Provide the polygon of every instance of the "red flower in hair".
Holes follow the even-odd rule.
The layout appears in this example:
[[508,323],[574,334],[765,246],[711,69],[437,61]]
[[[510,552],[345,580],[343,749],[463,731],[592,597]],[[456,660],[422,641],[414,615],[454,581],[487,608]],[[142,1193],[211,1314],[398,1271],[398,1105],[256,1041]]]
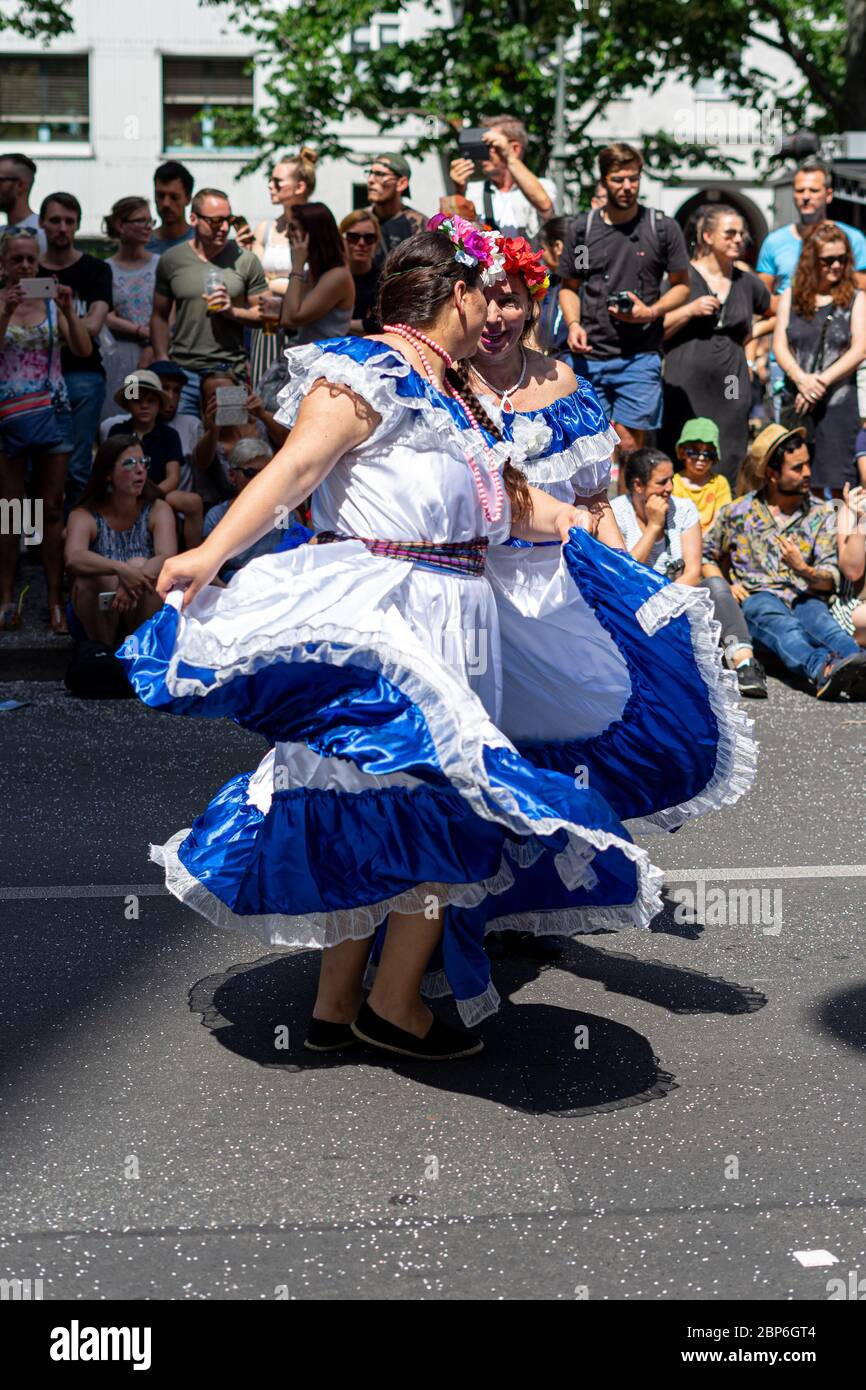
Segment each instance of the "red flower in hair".
[[504,257],[504,268],[507,274],[517,274],[523,279],[532,298],[539,298],[545,294],[550,284],[550,276],[539,252],[535,251],[524,237],[505,237],[500,239],[500,249]]

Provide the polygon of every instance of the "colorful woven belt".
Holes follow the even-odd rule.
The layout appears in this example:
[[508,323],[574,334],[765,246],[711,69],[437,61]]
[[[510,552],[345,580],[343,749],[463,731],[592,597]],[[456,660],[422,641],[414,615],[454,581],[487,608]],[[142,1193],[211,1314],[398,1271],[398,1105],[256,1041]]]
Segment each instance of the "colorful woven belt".
[[445,543],[436,543],[424,541],[397,541],[368,538],[330,531],[317,533],[318,544],[348,540],[359,540],[374,555],[407,561],[421,568],[438,572],[446,572],[479,577],[484,574],[488,541],[488,537],[477,537],[465,542]]

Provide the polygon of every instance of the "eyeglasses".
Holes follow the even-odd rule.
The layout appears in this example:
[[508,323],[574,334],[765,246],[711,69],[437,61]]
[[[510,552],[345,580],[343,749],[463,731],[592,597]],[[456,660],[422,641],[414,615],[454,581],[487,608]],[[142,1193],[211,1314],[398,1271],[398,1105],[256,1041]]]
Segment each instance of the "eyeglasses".
[[367,171],[367,180],[373,180],[382,182],[386,182],[392,179],[396,181],[397,175],[389,170],[379,170],[371,169]]
[[345,236],[347,241],[356,245],[361,243],[372,246],[378,242],[378,233],[363,233],[351,231],[346,231]]
[[139,467],[143,467],[145,471],[149,468],[151,461],[149,457],[140,457],[121,460],[121,465],[124,470],[131,471]]
[[278,189],[284,185],[288,180],[282,180],[271,177],[268,181],[268,186]]
[[822,265],[828,268],[836,264],[844,265],[847,260],[847,253],[842,255],[833,255],[819,256],[818,259]]
[[198,221],[203,221],[208,223],[213,231],[224,225],[229,226],[231,223],[231,214],[217,217],[215,216],[209,216],[199,213],[195,215]]
[[128,225],[147,229],[151,229],[155,224],[154,220],[151,216],[146,218],[130,218],[126,219],[124,225]]
[[718,457],[715,449],[700,449],[685,447],[684,445],[683,452],[689,460],[695,460],[703,458],[713,461]]

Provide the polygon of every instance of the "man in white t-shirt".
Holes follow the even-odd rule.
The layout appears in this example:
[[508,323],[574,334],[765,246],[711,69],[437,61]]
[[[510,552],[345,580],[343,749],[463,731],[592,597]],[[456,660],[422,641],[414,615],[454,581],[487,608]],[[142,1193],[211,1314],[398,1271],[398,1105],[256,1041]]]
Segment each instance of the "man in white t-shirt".
[[476,164],[471,160],[459,157],[450,165],[450,175],[457,195],[466,197],[474,203],[477,218],[509,237],[521,236],[537,244],[542,224],[555,213],[555,187],[550,179],[536,177],[522,160],[528,144],[528,133],[520,121],[508,115],[502,115],[483,121],[484,139],[489,148],[489,158],[482,162],[483,180],[473,179]]
[[46,235],[40,224],[39,214],[30,208],[29,197],[35,178],[37,166],[29,156],[15,153],[0,156],[0,212],[5,214],[7,226],[17,226],[30,228],[36,232],[41,259],[47,248]]

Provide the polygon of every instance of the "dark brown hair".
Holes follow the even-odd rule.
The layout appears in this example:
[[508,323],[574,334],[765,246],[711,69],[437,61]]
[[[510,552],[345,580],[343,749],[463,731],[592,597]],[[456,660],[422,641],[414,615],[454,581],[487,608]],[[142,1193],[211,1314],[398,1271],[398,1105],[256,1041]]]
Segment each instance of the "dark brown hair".
[[297,222],[309,236],[308,262],[313,278],[317,281],[327,270],[347,265],[345,245],[333,215],[325,204],[318,202],[309,202],[292,206],[288,220]]
[[120,224],[128,220],[131,214],[137,209],[141,207],[149,208],[149,200],[135,195],[130,195],[115,202],[110,211],[103,220],[103,226],[107,235],[114,239],[119,239],[120,233]]
[[[481,271],[477,264],[463,265],[455,259],[453,244],[442,233],[422,231],[404,240],[388,256],[383,267],[376,310],[377,332],[384,323],[403,323],[423,331],[429,329],[451,297],[455,285],[462,280],[469,288],[477,288]],[[446,371],[446,381],[459,392],[484,428],[499,442],[503,439],[502,430],[489,416],[482,402],[469,385],[467,365],[461,362]],[[503,469],[503,479],[510,501],[514,520],[519,521],[531,515],[532,506],[525,475],[508,461]]]
[[[137,436],[131,433],[114,435],[105,440],[96,453],[87,483],[77,506],[85,509],[96,510],[107,504],[111,494],[109,486],[114,468],[117,462],[127,450],[138,447],[146,456],[146,450]],[[156,496],[161,495],[149,479],[138,501],[142,504]]]
[[831,221],[824,221],[813,228],[810,235],[804,242],[792,285],[792,311],[805,318],[812,318],[816,311],[816,295],[821,277],[820,254],[824,247],[833,242],[841,242],[845,245],[846,255],[843,276],[831,292],[834,304],[846,310],[851,304],[857,288],[854,276],[853,257],[849,240],[844,231]]
[[636,164],[639,170],[643,168],[643,158],[639,150],[623,142],[615,142],[600,151],[598,155],[598,166],[601,182],[609,173],[621,168]]

